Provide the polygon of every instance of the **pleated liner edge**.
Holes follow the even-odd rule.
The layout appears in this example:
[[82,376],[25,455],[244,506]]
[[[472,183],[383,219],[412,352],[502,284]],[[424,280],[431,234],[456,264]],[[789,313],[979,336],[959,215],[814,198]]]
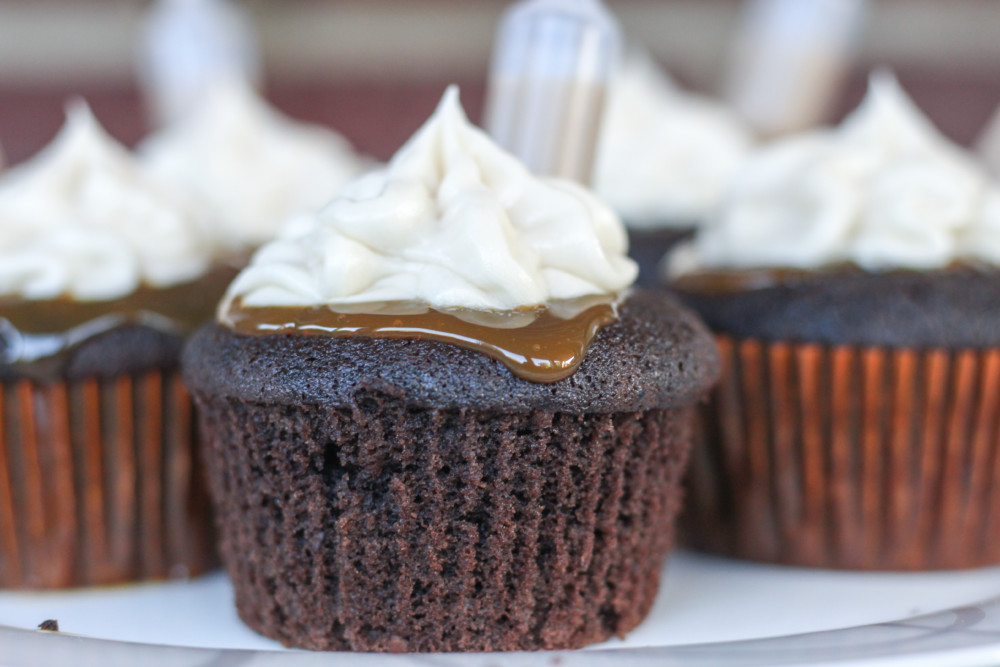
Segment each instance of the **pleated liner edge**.
[[700,549],[736,557],[792,565],[872,570],[919,570],[969,568],[1000,563],[1000,452],[1000,349],[960,350],[839,346],[735,339],[718,337],[724,373],[697,423],[684,533],[686,542]]
[[154,371],[102,380],[94,379],[40,384],[27,380],[0,383],[0,589],[52,589],[193,576],[215,565],[210,509],[197,458],[192,403],[176,371]]
[[409,408],[377,392],[360,392],[348,408],[256,404],[220,397],[198,397],[211,489],[216,506],[223,560],[234,583],[238,613],[252,629],[290,645],[310,649],[386,651],[476,651],[578,647],[630,631],[645,617],[656,595],[663,559],[672,545],[690,439],[691,408],[591,416],[536,412],[522,415]]

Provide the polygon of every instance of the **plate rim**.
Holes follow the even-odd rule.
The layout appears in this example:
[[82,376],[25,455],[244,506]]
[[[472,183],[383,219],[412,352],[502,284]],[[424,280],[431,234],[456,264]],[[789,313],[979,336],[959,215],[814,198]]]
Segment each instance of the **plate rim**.
[[[521,652],[404,654],[290,651],[271,649],[213,648],[144,643],[12,627],[0,624],[0,661],[15,656],[23,667],[52,664],[51,650],[71,648],[77,660],[111,658],[119,654],[150,659],[177,657],[186,661],[171,664],[187,666],[252,664],[256,667],[319,664],[422,665],[467,664],[471,661],[507,665],[604,665],[649,663],[680,666],[717,664],[720,659],[733,666],[850,664],[903,659],[943,657],[962,659],[961,653],[969,653],[968,660],[977,660],[986,655],[1000,659],[1000,595],[978,602],[893,621],[770,637],[654,647],[614,647],[588,650]],[[882,637],[859,643],[858,636],[880,633]],[[984,621],[994,624],[993,628],[982,628]]]

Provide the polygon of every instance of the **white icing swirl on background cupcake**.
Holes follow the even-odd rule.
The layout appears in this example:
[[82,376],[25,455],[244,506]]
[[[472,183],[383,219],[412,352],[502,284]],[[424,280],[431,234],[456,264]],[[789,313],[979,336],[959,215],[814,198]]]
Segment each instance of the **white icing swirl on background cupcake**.
[[65,126],[55,140],[31,162],[7,171],[0,180],[0,295],[35,300],[69,296],[79,300],[107,300],[126,296],[144,283],[154,287],[165,287],[193,280],[206,272],[213,251],[200,222],[145,177],[126,150],[104,132],[83,102],[70,105]]
[[730,181],[749,153],[752,142],[751,133],[735,114],[709,98],[680,91],[649,57],[632,52],[612,82],[597,157],[594,181],[595,192],[616,209],[630,227],[643,228],[693,226],[700,222],[720,201]]
[[239,297],[245,306],[288,306],[372,304],[390,302],[419,302],[439,309],[510,310],[589,295],[614,294],[630,285],[637,274],[636,264],[626,257],[627,237],[615,213],[584,189],[567,181],[537,178],[468,121],[460,105],[458,89],[451,86],[431,118],[383,169],[377,170],[346,186],[338,197],[317,215],[288,226],[279,239],[263,247],[231,286],[220,312],[224,319],[228,303]]
[[140,156],[154,175],[187,196],[205,212],[220,245],[237,251],[251,249],[273,238],[287,219],[295,215],[314,212],[330,201],[345,183],[358,176],[367,165],[343,137],[328,129],[293,121],[267,105],[247,83],[234,80],[221,83],[212,91],[201,108],[186,121],[164,130],[139,146]]
[[700,232],[693,245],[674,258],[672,273],[704,268],[793,267],[806,268],[849,262],[868,270],[938,269],[956,260],[971,259],[1000,264],[1000,193],[983,167],[940,135],[903,92],[894,77],[885,73],[874,74],[865,102],[838,129],[818,131],[777,143],[761,151],[746,165],[722,209]]

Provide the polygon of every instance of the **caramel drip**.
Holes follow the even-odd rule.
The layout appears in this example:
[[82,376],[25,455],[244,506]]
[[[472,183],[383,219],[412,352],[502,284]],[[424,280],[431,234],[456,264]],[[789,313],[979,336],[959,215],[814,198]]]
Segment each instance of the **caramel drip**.
[[582,362],[588,346],[599,330],[617,319],[617,302],[610,298],[562,302],[551,307],[517,311],[506,315],[499,313],[482,314],[466,310],[440,311],[422,307],[418,313],[412,304],[399,306],[404,314],[337,312],[328,307],[247,307],[237,300],[229,309],[224,322],[237,333],[245,335],[294,334],[312,336],[416,339],[437,341],[480,352],[500,361],[520,378],[539,383],[557,382],[573,374]]
[[14,366],[22,375],[42,380],[57,377],[66,359],[73,350],[89,340],[113,330],[128,326],[143,326],[170,334],[184,335],[213,317],[215,307],[237,270],[229,267],[219,267],[196,281],[166,288],[142,287],[126,297],[104,301],[79,301],[68,298],[40,300],[0,297],[0,364]]
[[853,265],[839,265],[818,270],[783,268],[763,268],[757,269],[702,271],[681,276],[672,281],[672,287],[683,292],[707,295],[751,291],[798,284],[820,276],[838,273],[860,273],[862,270]]
[[[798,285],[810,281],[838,275],[860,275],[868,272],[855,264],[849,263],[827,265],[816,269],[784,268],[778,267],[764,268],[703,270],[679,276],[672,281],[671,287],[682,292],[706,295],[716,295]],[[972,260],[961,260],[939,270],[949,273],[967,273],[972,274],[995,273],[997,268]],[[927,273],[919,270],[901,269],[881,272],[886,275],[901,275]]]

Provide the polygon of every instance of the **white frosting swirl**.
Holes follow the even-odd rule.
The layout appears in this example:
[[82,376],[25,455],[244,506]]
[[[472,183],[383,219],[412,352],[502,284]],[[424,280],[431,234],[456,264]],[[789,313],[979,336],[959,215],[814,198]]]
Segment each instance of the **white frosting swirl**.
[[359,175],[367,165],[353,150],[347,140],[330,130],[293,121],[268,106],[247,83],[232,80],[218,84],[206,99],[203,107],[186,121],[164,130],[139,146],[139,154],[153,174],[188,197],[204,211],[210,220],[219,245],[238,251],[254,248],[274,237],[282,224],[292,216],[317,210],[330,201],[344,184]]
[[734,114],[719,103],[708,98],[681,92],[648,57],[633,53],[626,59],[611,85],[595,170],[594,190],[622,215],[628,225],[637,228],[693,226],[701,222],[720,201],[726,188],[748,154],[752,143],[750,130]]
[[869,270],[940,268],[957,259],[976,259],[1000,264],[1000,195],[984,168],[938,133],[907,97],[891,74],[875,73],[865,102],[838,129],[819,131],[783,141],[759,152],[745,167],[720,212],[700,232],[692,247],[675,260],[672,272],[697,268],[789,267],[812,268],[849,261]]
[[83,102],[68,107],[66,125],[53,143],[27,164],[8,170],[0,180],[0,295],[36,300],[68,296],[81,300],[106,300],[126,296],[144,282],[155,287],[164,287],[196,279],[207,269],[213,250],[199,222],[142,174],[127,151],[104,132]]
[[388,302],[420,302],[439,309],[458,308],[486,311],[501,311],[543,304],[551,300],[615,293],[632,284],[638,268],[626,255],[627,238],[617,215],[588,192],[569,181],[537,178],[468,121],[460,105],[457,87],[450,87],[434,115],[386,166],[351,183],[318,215],[288,226],[277,240],[263,247],[231,286],[220,312],[224,318],[228,303],[239,296],[247,306],[285,306],[373,304]]

